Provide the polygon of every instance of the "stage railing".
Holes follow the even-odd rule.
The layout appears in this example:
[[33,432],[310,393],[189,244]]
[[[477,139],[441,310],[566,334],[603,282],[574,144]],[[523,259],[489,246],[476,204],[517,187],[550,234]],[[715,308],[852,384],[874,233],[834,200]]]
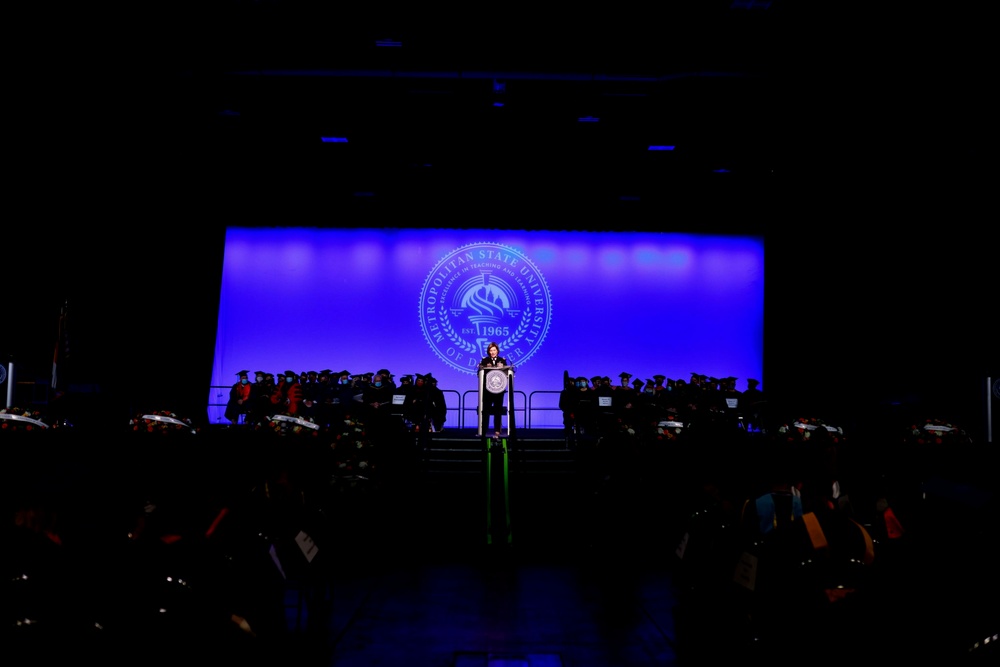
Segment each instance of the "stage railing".
[[[520,391],[515,391],[515,401],[514,410],[517,423],[523,424],[523,428],[533,428],[533,414],[554,411],[562,412],[558,406],[558,397],[561,392],[556,390],[538,390],[528,395]],[[461,393],[456,390],[442,390],[446,396],[454,396],[458,403],[448,399],[447,417],[444,428],[467,429],[467,416],[471,411],[471,425],[475,427],[477,416],[476,412],[478,405],[478,391],[474,389]],[[212,385],[210,388],[216,400],[208,404],[209,408],[225,408],[231,385]],[[556,400],[550,401],[553,396]]]
[[[556,411],[560,413],[559,417],[553,424],[545,426],[548,428],[562,428],[562,411],[559,405],[559,397],[562,391],[554,390],[536,390],[530,394],[527,411],[528,415],[527,428],[533,427],[531,416],[536,413]],[[542,397],[550,398],[554,396],[555,400],[551,404],[539,405],[534,404],[536,400]]]
[[[467,428],[466,420],[467,413],[472,412],[471,424],[468,428],[475,428],[477,424],[478,396],[478,389],[465,391],[462,397],[462,402],[460,408],[459,428]],[[525,393],[514,390],[514,396],[520,400],[515,400],[514,410],[516,423],[525,425]]]
[[[523,392],[515,390],[515,404],[513,409],[517,423],[523,424],[522,428],[536,428],[533,417],[537,413],[556,411],[561,413],[558,403],[558,398],[561,392],[557,390],[536,390],[527,395]],[[478,406],[478,391],[474,389],[465,392],[462,396],[462,402],[460,409],[459,428],[466,428],[466,422],[467,414],[471,412],[471,422],[475,425]],[[542,405],[535,405],[536,399],[541,400],[542,396],[555,400]],[[543,427],[561,428],[561,415],[554,425]]]

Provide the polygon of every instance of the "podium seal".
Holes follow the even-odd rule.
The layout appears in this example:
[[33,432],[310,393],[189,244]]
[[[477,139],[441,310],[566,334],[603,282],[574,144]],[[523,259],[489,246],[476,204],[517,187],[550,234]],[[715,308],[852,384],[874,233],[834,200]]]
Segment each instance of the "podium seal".
[[491,369],[485,374],[484,383],[484,388],[489,392],[493,394],[502,394],[507,390],[508,384],[508,378],[506,370],[498,369]]

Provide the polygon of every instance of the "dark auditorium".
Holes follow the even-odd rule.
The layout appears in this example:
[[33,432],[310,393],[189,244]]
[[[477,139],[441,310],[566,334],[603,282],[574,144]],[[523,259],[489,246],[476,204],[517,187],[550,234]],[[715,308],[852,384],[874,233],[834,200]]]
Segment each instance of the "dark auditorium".
[[[935,8],[842,6],[779,0],[690,0],[661,7],[366,8],[284,0],[238,0],[145,8],[117,18],[76,7],[70,29],[39,35],[37,56],[16,64],[11,201],[0,264],[7,279],[0,329],[0,440],[8,505],[4,653],[17,662],[175,665],[194,660],[247,665],[477,667],[686,667],[760,661],[804,665],[888,664],[995,665],[998,659],[1000,357],[995,321],[997,246],[990,221],[997,172],[987,12],[965,1]],[[51,25],[38,8],[27,26]]]

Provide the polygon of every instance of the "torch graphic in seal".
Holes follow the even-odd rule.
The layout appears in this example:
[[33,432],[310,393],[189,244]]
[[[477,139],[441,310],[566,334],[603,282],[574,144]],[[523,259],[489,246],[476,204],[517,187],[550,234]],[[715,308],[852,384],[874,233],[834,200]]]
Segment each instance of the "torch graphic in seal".
[[482,270],[479,279],[470,283],[460,297],[460,305],[471,310],[473,314],[468,316],[468,320],[476,327],[476,343],[484,355],[489,341],[497,338],[498,325],[502,322],[504,315],[511,305],[511,298],[506,286],[502,281],[491,283],[491,270]]

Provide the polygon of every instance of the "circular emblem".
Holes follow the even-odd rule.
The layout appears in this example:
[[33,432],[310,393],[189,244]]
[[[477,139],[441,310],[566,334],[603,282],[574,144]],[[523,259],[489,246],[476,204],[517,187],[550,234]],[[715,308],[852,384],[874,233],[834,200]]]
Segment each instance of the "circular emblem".
[[7,372],[5,368],[1,363],[0,366],[0,384],[4,383],[7,377]]
[[[994,397],[1000,399],[1000,378],[998,378],[993,382],[992,392]],[[2,382],[2,379],[0,379],[0,382]]]
[[524,253],[510,246],[492,243],[475,243],[457,248],[448,253],[430,270],[420,293],[419,318],[425,338],[438,357],[459,371],[475,374],[490,342],[497,342],[508,365],[523,364],[540,349],[551,324],[552,312],[551,296],[543,275]]
[[485,389],[489,392],[495,394],[502,394],[507,390],[508,384],[507,372],[499,369],[488,370],[485,375],[484,382]]

